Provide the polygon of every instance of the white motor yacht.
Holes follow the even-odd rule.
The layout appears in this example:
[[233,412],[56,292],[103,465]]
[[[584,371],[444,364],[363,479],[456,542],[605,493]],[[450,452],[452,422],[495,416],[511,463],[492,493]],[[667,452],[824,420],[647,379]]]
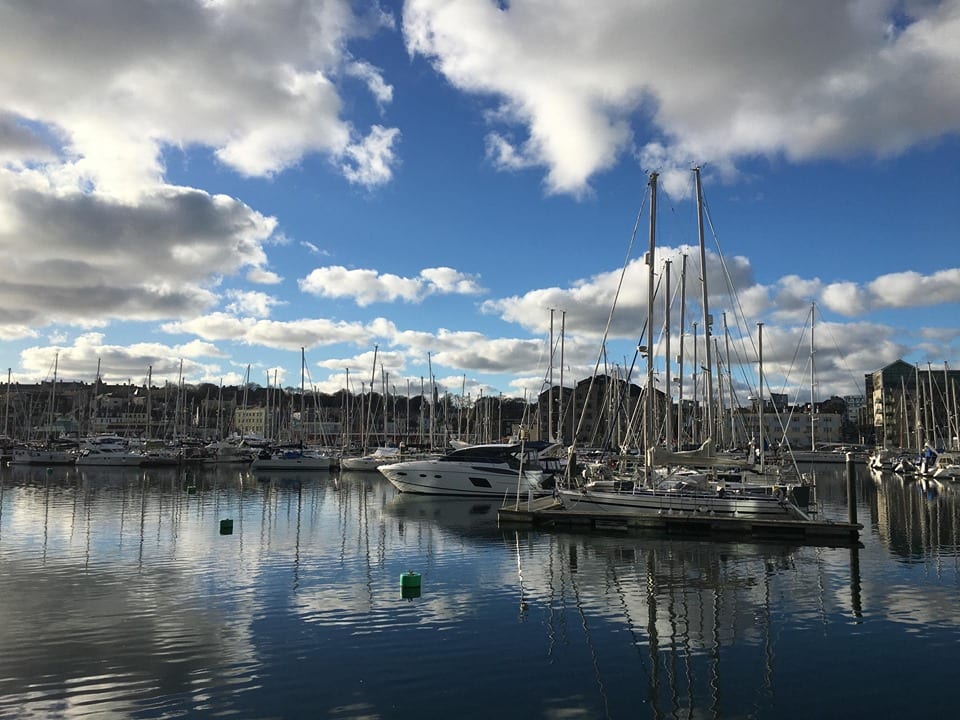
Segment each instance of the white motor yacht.
[[537,460],[537,450],[521,444],[482,444],[457,449],[437,458],[421,459],[379,466],[379,471],[401,492],[432,494],[438,495],[516,497],[519,491],[520,496],[548,494],[552,491]]

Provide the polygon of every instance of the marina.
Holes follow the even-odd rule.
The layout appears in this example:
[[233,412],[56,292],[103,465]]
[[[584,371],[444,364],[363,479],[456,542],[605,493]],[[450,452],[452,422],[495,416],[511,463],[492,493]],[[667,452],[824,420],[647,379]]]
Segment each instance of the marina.
[[[399,493],[383,476],[367,472],[251,472],[249,468],[224,465],[193,468],[10,466],[0,469],[0,716],[21,718],[98,717],[138,718],[193,717],[295,718],[552,717],[615,718],[722,717],[795,718],[827,715],[848,702],[850,687],[867,683],[849,717],[924,716],[948,712],[950,692],[904,693],[896,688],[919,683],[947,688],[960,631],[960,494],[857,470],[856,511],[864,526],[860,542],[817,543],[799,537],[711,536],[501,523],[499,499],[446,497]],[[821,517],[842,523],[847,516],[847,478],[833,466],[814,467]]]

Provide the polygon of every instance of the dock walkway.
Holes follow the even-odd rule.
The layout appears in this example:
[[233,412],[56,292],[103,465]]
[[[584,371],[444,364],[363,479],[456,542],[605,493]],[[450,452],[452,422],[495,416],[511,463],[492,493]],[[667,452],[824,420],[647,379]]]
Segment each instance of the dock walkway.
[[728,517],[704,513],[680,511],[637,512],[623,513],[601,512],[564,506],[558,498],[546,497],[503,506],[499,509],[498,518],[501,524],[523,524],[541,527],[560,527],[607,531],[651,530],[678,536],[731,536],[798,541],[808,544],[847,546],[858,541],[861,524],[830,520],[776,519],[761,519],[746,517]]

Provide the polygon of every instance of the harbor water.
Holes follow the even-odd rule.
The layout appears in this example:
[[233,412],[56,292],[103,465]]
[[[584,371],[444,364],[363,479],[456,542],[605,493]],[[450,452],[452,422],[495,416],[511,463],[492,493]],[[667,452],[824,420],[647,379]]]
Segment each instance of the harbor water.
[[[824,547],[618,533],[571,532],[497,526],[499,500],[434,498],[400,494],[377,473],[298,473],[255,475],[247,468],[155,469],[7,467],[0,469],[0,718],[545,718],[856,718],[952,716],[960,696],[952,694],[960,648],[960,491],[893,477],[875,478],[858,465],[856,510],[864,531],[855,547]],[[842,466],[815,468],[822,517],[846,520],[846,484]]]

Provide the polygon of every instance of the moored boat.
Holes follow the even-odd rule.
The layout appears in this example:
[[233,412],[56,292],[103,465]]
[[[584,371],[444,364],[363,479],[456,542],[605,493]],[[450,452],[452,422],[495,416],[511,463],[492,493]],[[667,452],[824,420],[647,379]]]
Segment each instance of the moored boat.
[[553,485],[553,475],[546,476],[538,462],[536,449],[519,444],[483,444],[457,449],[437,458],[421,459],[379,466],[379,471],[401,492],[444,495],[509,497],[551,494]]
[[255,471],[302,470],[330,470],[331,460],[329,456],[319,451],[300,448],[277,448],[273,450],[264,450],[252,461],[251,469]]

